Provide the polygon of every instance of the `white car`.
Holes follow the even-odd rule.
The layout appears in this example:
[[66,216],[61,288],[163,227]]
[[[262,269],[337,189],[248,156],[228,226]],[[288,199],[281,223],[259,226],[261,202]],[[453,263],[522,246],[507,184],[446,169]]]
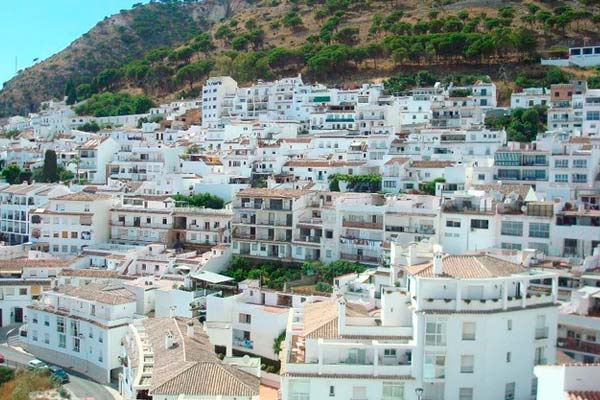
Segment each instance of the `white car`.
[[29,361],[28,360],[27,365],[28,369],[35,370],[35,369],[39,369],[48,368],[47,364],[40,360],[36,359],[33,359]]

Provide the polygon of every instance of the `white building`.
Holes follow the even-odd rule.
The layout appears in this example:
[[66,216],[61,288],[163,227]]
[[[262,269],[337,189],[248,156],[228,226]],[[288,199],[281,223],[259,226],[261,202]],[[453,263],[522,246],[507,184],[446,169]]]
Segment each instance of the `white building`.
[[125,336],[136,311],[136,300],[134,294],[118,285],[91,283],[85,286],[77,287],[66,285],[50,291],[44,292],[40,301],[27,307],[27,329],[26,348],[37,357],[55,364],[76,370],[101,383],[106,383],[117,380],[122,365],[119,359],[121,341]]
[[[375,308],[347,301],[342,297],[329,301],[308,304],[290,313],[284,351],[282,355],[282,379],[281,390],[283,399],[318,398],[329,395],[343,398],[404,399],[496,399],[500,396],[509,399],[530,399],[535,393],[537,383],[533,374],[534,365],[554,363],[557,314],[557,278],[554,274],[526,271],[520,266],[487,255],[467,256],[445,256],[435,252],[433,263],[418,261],[414,255],[394,255],[390,286],[382,288]],[[535,296],[528,291],[529,282],[550,278],[553,283],[551,292]],[[403,257],[412,265],[402,267],[394,263]],[[415,389],[422,389],[422,396],[417,397]]]
[[598,382],[598,376],[600,376],[600,365],[596,364],[563,364],[561,365],[541,365],[535,367],[535,374],[538,380],[537,400],[592,400],[597,399],[600,395],[600,385]]

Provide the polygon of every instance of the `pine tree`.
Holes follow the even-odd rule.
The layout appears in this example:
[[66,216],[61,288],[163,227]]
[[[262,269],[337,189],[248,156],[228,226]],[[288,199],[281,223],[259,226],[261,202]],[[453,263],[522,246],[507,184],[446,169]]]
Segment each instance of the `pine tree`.
[[56,182],[59,180],[58,171],[56,151],[52,150],[46,150],[45,154],[43,167],[42,171],[42,175],[45,182]]
[[65,88],[65,96],[67,97],[66,102],[69,106],[73,104],[77,101],[76,88],[76,87],[72,80],[68,80],[66,83]]

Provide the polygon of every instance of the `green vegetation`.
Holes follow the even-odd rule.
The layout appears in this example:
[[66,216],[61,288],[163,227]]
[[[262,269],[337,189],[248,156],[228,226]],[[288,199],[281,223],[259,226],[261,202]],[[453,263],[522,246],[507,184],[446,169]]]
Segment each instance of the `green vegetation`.
[[224,208],[224,200],[217,196],[207,193],[202,194],[189,196],[178,194],[172,196],[175,201],[186,206],[195,207],[199,207],[215,209],[220,209]]
[[3,366],[0,366],[0,385],[1,385],[15,378],[15,370],[11,368]]
[[358,175],[335,174],[330,176],[329,177],[329,187],[331,191],[340,191],[339,181],[343,181],[348,182],[347,191],[356,192],[369,192],[373,193],[381,190],[382,179],[381,175],[376,174]]
[[84,103],[75,108],[76,113],[80,115],[92,115],[96,117],[114,116],[121,115],[146,113],[150,108],[155,107],[155,103],[147,97],[142,95],[136,96],[123,92],[114,93],[109,92],[98,94],[94,94]]
[[435,195],[436,189],[436,184],[439,183],[443,183],[447,181],[443,178],[437,178],[432,181],[426,182],[420,184],[420,190],[425,193],[429,195]]
[[0,392],[0,398],[9,398],[13,400],[29,400],[29,395],[33,392],[46,391],[57,387],[59,385],[53,381],[48,370],[44,369],[45,370],[29,371],[21,371],[16,374],[14,379],[4,384],[1,389],[4,390],[8,389],[12,387],[12,393],[11,397],[2,397],[2,392]]
[[515,80],[516,85],[523,88],[534,87],[544,87],[548,88],[551,84],[568,83],[573,77],[573,75],[553,66],[545,71],[526,70],[518,74]]
[[318,262],[308,262],[303,264],[302,268],[292,267],[284,267],[280,265],[267,263],[268,264],[254,265],[237,255],[223,274],[231,277],[238,282],[248,279],[259,279],[262,285],[272,289],[282,290],[286,282],[298,280],[305,276],[315,276],[316,283],[315,290],[324,289],[330,290],[334,277],[353,272],[363,272],[366,268],[364,265],[341,260],[326,264]]
[[10,130],[1,132],[0,137],[3,137],[9,139],[13,139],[19,135],[20,133],[20,131],[16,129],[12,130]]
[[3,169],[0,173],[7,183],[12,184],[20,184],[27,180],[31,178],[31,173],[26,171],[21,170],[19,166],[15,164],[10,164]]
[[44,182],[57,182],[59,178],[57,162],[57,156],[55,150],[46,150],[42,170],[42,175],[40,180]]
[[78,127],[77,130],[83,131],[86,132],[90,132],[94,133],[98,132],[101,128],[97,122],[95,121],[89,121]]
[[284,329],[278,336],[278,337],[274,339],[272,348],[274,353],[277,354],[281,353],[282,348],[281,346],[286,337],[286,332]]
[[508,139],[512,141],[523,142],[530,142],[535,139],[538,133],[545,131],[547,113],[545,107],[537,106],[528,109],[520,108],[515,109],[509,114],[499,118],[491,117],[487,117],[485,123],[488,128],[495,129],[506,129]]

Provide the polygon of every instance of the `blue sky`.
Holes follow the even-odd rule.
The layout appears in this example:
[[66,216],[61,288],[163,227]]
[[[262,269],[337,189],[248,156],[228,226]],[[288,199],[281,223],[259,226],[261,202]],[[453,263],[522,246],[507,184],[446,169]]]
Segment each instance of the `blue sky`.
[[74,40],[87,31],[106,16],[117,13],[122,9],[129,9],[133,4],[146,1],[138,0],[0,0],[0,86],[15,75],[15,57],[17,57],[19,70],[32,65],[34,58],[44,59],[58,52],[66,47]]

